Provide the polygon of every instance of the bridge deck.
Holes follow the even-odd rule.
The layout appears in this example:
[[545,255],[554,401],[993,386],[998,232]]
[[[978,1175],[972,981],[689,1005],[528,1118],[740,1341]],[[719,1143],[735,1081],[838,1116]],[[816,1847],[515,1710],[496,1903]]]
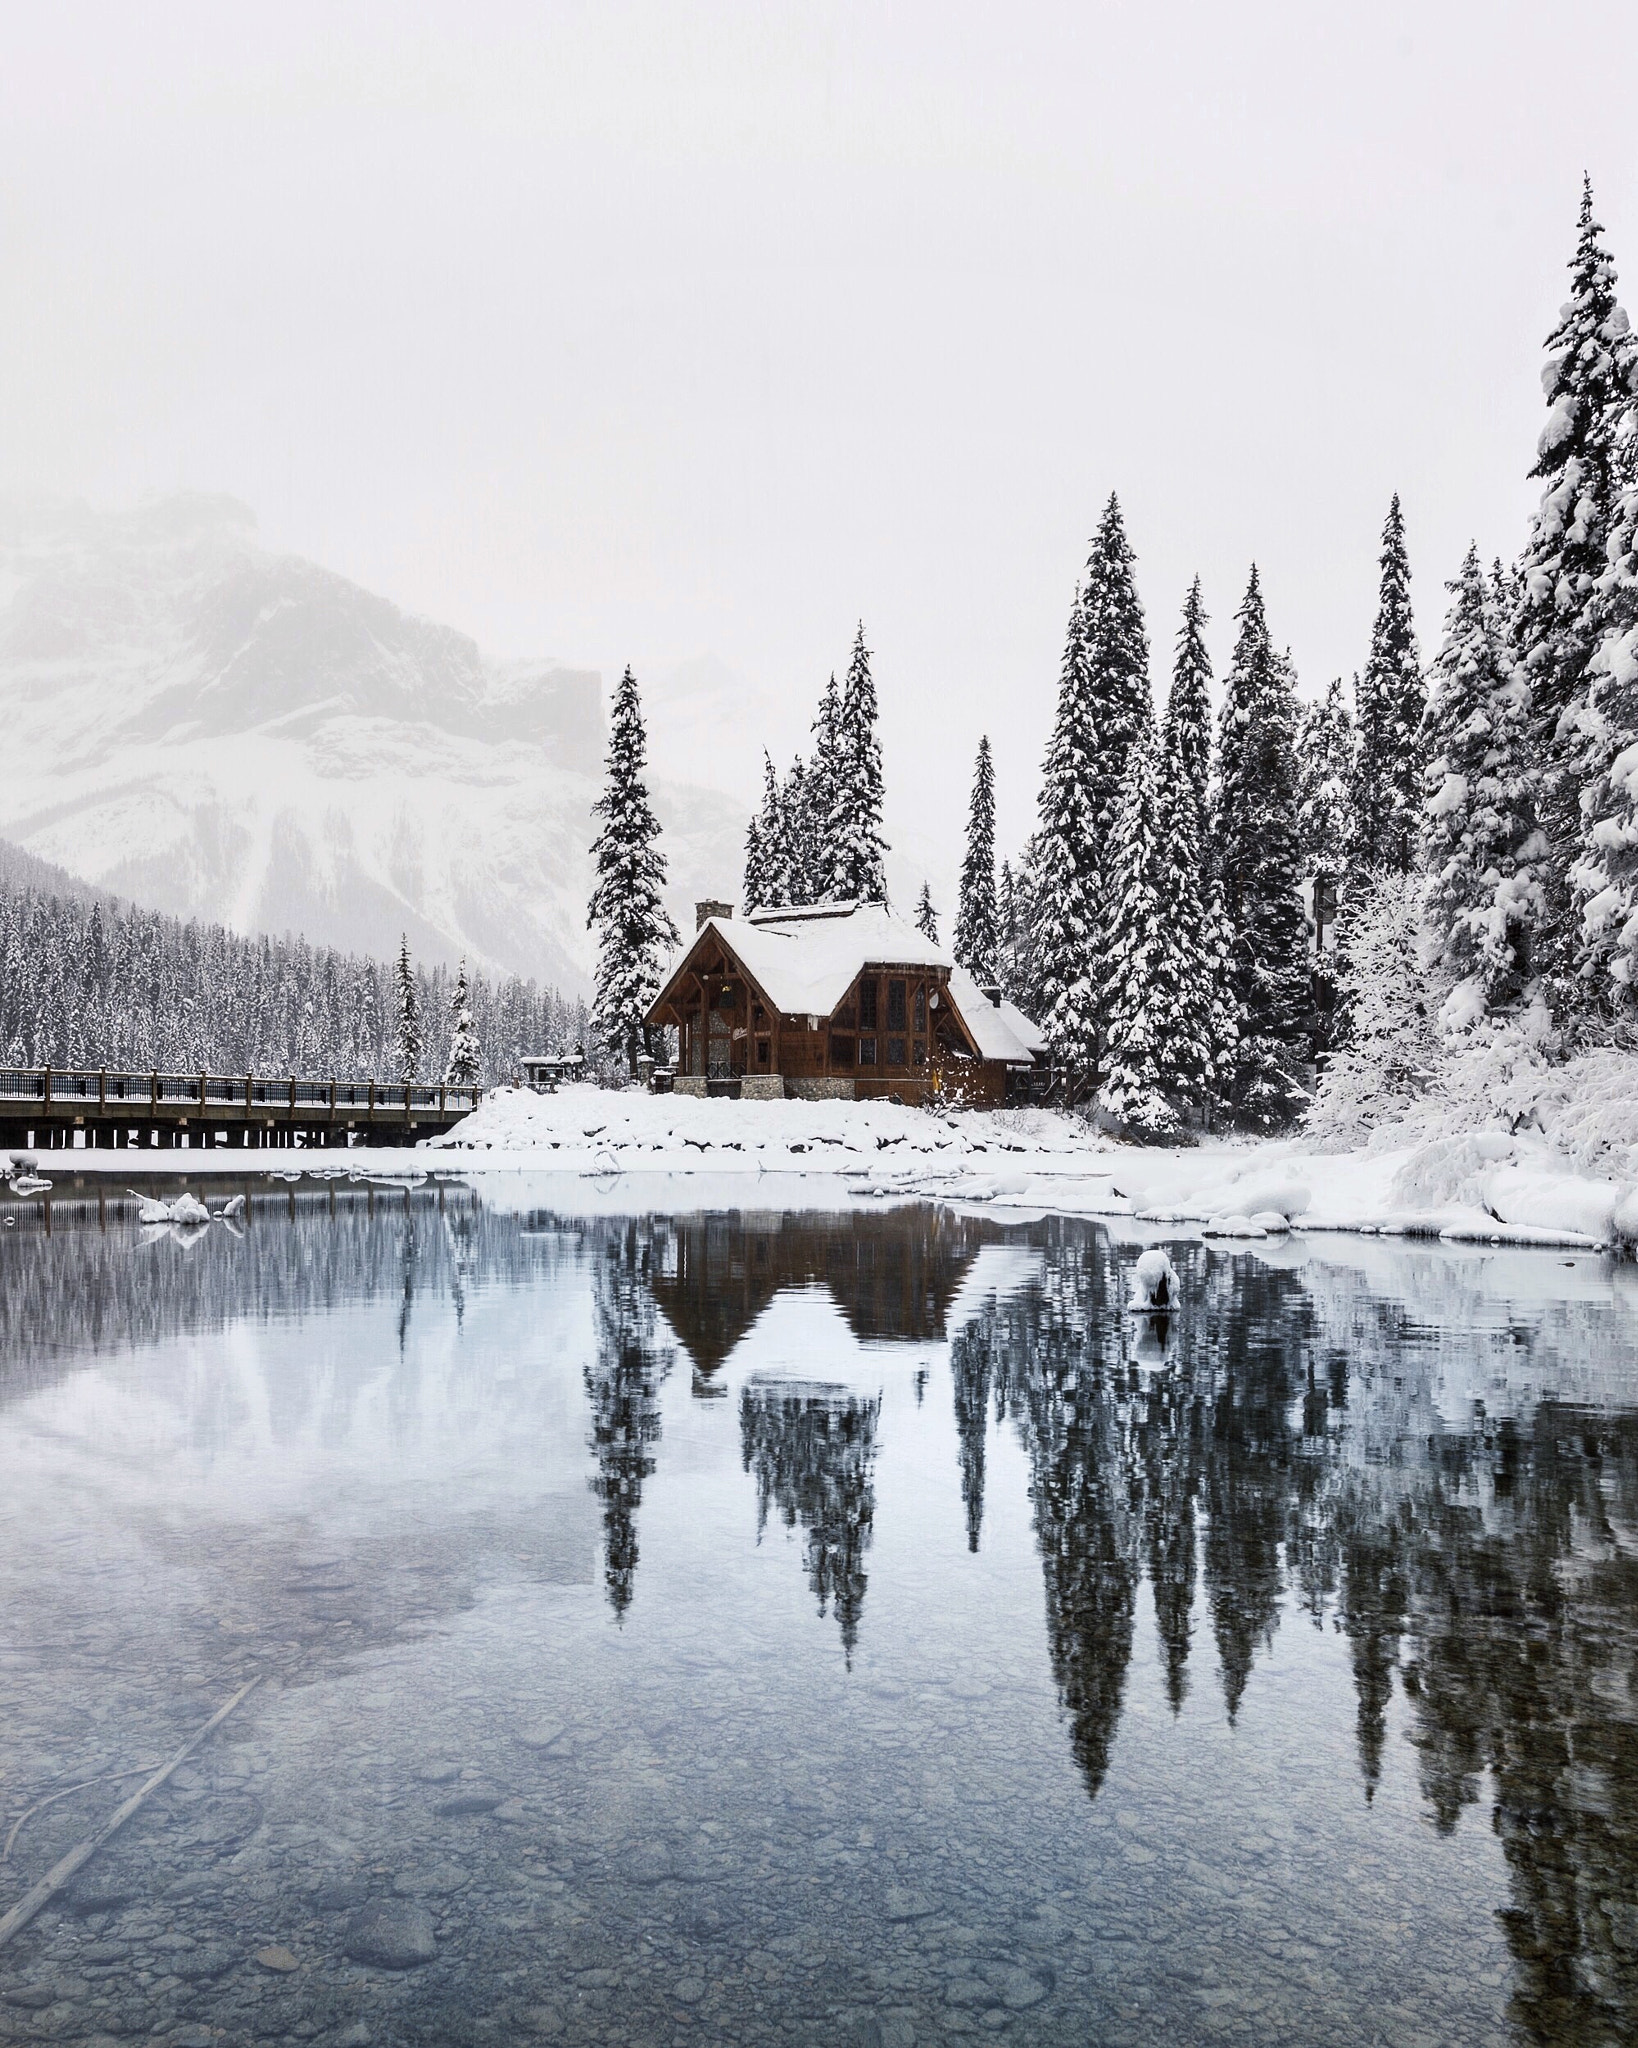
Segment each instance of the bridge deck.
[[471,1087],[416,1083],[92,1071],[0,1068],[0,1144],[54,1148],[75,1143],[75,1133],[83,1129],[87,1145],[216,1144],[283,1145],[300,1133],[308,1143],[409,1143],[447,1130],[479,1104],[482,1090]]

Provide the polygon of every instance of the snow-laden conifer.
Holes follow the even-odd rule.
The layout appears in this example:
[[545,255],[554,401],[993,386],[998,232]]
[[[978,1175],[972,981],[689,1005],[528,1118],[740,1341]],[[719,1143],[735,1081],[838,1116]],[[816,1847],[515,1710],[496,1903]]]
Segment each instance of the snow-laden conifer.
[[1345,872],[1352,842],[1351,790],[1355,731],[1342,678],[1331,681],[1324,698],[1307,702],[1300,708],[1298,734],[1299,808],[1298,833],[1300,854],[1305,878],[1327,884],[1334,893]]
[[762,807],[751,819],[747,832],[745,865],[742,884],[742,900],[745,913],[787,902],[784,851],[784,836],[778,781],[769,755],[765,752],[765,777]]
[[1338,1150],[1362,1144],[1375,1124],[1392,1121],[1428,1089],[1438,1066],[1440,1049],[1435,1017],[1449,979],[1437,973],[1430,979],[1421,954],[1424,877],[1390,872],[1372,877],[1347,906],[1347,931],[1341,971],[1347,1029],[1343,1044],[1327,1059],[1305,1127],[1314,1140]]
[[450,1047],[445,1072],[446,1083],[461,1086],[476,1085],[481,1065],[481,1051],[475,1027],[464,957],[460,962],[449,1005]]
[[1309,1055],[1310,990],[1307,929],[1299,894],[1294,680],[1289,665],[1271,646],[1259,578],[1254,566],[1237,620],[1239,631],[1219,724],[1219,779],[1214,838],[1223,911],[1233,935],[1238,1038],[1231,1096],[1235,1117],[1254,1129],[1271,1129],[1291,1119],[1305,1098],[1303,1074]]
[[1165,721],[1167,740],[1196,799],[1200,843],[1204,845],[1209,828],[1210,738],[1210,690],[1213,672],[1204,640],[1205,614],[1199,576],[1195,577],[1187,597],[1177,640]]
[[1022,939],[1020,891],[1013,867],[1009,861],[1003,860],[1000,866],[997,888],[997,973],[1004,998],[1020,1004],[1022,989]]
[[1468,1011],[1481,1013],[1517,1000],[1530,973],[1529,942],[1542,905],[1530,858],[1536,849],[1531,816],[1531,745],[1528,690],[1507,646],[1496,594],[1471,544],[1457,576],[1448,586],[1452,599],[1432,676],[1425,749],[1423,860],[1429,880],[1425,912],[1440,965],[1469,992]]
[[858,628],[835,730],[834,782],[830,794],[827,894],[833,901],[886,902],[885,863],[886,843],[882,835],[884,793],[881,748],[877,731],[878,703],[861,621]]
[[1033,837],[1029,876],[1031,993],[1039,1023],[1068,1096],[1073,1100],[1095,1070],[1098,1047],[1098,999],[1095,954],[1103,932],[1090,763],[1095,749],[1085,685],[1082,601],[1078,591],[1067,630],[1054,723],[1043,766],[1037,831]]
[[780,864],[784,880],[784,901],[791,906],[809,905],[817,899],[819,864],[816,806],[809,789],[809,767],[798,755],[780,786],[779,813],[781,833]]
[[807,902],[825,901],[831,894],[830,878],[841,857],[835,836],[838,800],[842,779],[842,717],[843,695],[833,670],[821,698],[812,728],[814,747],[803,776]]
[[[1596,764],[1582,798],[1581,852],[1574,874],[1581,917],[1579,968],[1599,1004],[1627,1025],[1638,1011],[1638,481],[1627,487],[1617,511],[1608,547],[1609,566],[1600,586],[1605,626],[1589,679],[1588,730],[1597,747]],[[1638,371],[1634,374],[1634,428],[1638,432]]]
[[597,876],[589,906],[588,925],[597,931],[599,950],[592,1018],[600,1035],[634,1075],[646,1014],[658,992],[667,955],[678,943],[678,931],[663,903],[666,864],[657,844],[660,830],[643,778],[647,742],[636,679],[628,666],[617,691],[612,714],[604,791],[593,807],[604,823],[592,849]]
[[1111,856],[1104,1066],[1100,1103],[1128,1135],[1146,1143],[1176,1138],[1207,1097],[1211,1083],[1211,1000],[1200,889],[1199,821],[1193,784],[1173,735],[1150,726],[1128,751],[1123,795]]
[[422,1052],[419,996],[405,932],[401,937],[401,944],[396,966],[397,1026],[397,1060],[399,1076],[405,1083],[416,1079],[420,1071]]
[[1102,863],[1110,843],[1123,790],[1127,752],[1152,722],[1152,700],[1148,668],[1149,654],[1144,617],[1135,584],[1135,555],[1129,543],[1117,497],[1112,493],[1095,534],[1087,565],[1082,610],[1084,684],[1092,745],[1087,764],[1095,858]]
[[1417,862],[1421,809],[1421,749],[1425,696],[1409,593],[1410,575],[1400,499],[1394,494],[1381,538],[1379,601],[1368,658],[1355,686],[1357,731],[1351,799],[1355,867],[1360,875],[1389,871],[1407,873]]
[[[1584,181],[1569,297],[1548,340],[1543,385],[1549,409],[1531,476],[1542,480],[1543,492],[1520,563],[1520,596],[1511,638],[1531,696],[1537,763],[1536,820],[1545,838],[1539,874],[1544,902],[1531,964],[1543,975],[1555,1012],[1575,1012],[1584,983],[1576,972],[1586,927],[1572,872],[1584,855],[1582,791],[1606,777],[1613,756],[1587,721],[1590,666],[1606,635],[1609,547],[1630,459],[1630,410],[1636,348],[1627,317],[1616,298],[1616,273],[1592,210],[1590,182]],[[1610,928],[1601,908],[1593,917],[1594,954]]]
[[924,880],[915,911],[915,928],[936,945],[939,939],[936,910],[932,902],[928,882]]
[[995,799],[993,765],[989,739],[984,735],[979,746],[970,803],[965,852],[960,877],[957,921],[953,941],[955,958],[981,986],[989,986],[997,980],[999,943],[995,861]]

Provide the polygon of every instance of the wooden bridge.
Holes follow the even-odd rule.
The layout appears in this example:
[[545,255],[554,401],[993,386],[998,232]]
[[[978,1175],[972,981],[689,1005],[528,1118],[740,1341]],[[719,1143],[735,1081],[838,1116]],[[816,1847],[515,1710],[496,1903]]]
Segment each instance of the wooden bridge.
[[0,1068],[0,1145],[12,1148],[117,1147],[246,1147],[367,1144],[405,1145],[445,1131],[480,1103],[480,1088],[436,1084],[118,1072]]

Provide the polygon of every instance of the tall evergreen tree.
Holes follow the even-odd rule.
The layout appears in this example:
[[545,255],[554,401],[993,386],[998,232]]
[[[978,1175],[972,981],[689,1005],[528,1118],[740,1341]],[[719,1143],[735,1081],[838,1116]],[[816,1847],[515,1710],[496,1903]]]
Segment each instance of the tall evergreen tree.
[[781,860],[784,879],[784,900],[791,907],[813,904],[818,894],[819,855],[816,840],[816,806],[809,793],[809,769],[800,757],[796,757],[782,784],[779,795],[779,814],[781,829]]
[[841,857],[835,837],[837,809],[842,777],[842,717],[843,697],[833,670],[823,693],[812,728],[815,748],[803,772],[809,895],[804,900],[811,902],[823,900],[831,894],[830,878]]
[[662,900],[667,867],[657,844],[660,829],[645,785],[646,739],[637,684],[629,665],[617,690],[611,722],[604,791],[593,808],[604,824],[592,848],[597,876],[589,906],[588,925],[597,931],[599,954],[592,1018],[608,1046],[624,1055],[630,1074],[635,1075],[638,1049],[645,1036],[644,1018],[660,986],[667,951],[678,944],[679,934]]
[[1143,614],[1135,584],[1135,556],[1128,541],[1117,497],[1112,493],[1098,526],[1087,565],[1083,620],[1085,685],[1093,750],[1088,765],[1096,853],[1102,862],[1111,841],[1123,791],[1127,752],[1152,721],[1152,701],[1148,669],[1149,651]]
[[1210,740],[1210,689],[1213,671],[1203,637],[1208,615],[1204,611],[1200,580],[1196,575],[1186,599],[1175,655],[1166,715],[1166,738],[1172,753],[1195,796],[1200,844],[1204,846],[1209,828]]
[[745,913],[785,902],[783,867],[783,832],[778,785],[770,756],[765,752],[765,785],[761,810],[753,816],[747,830],[745,864],[742,885],[742,902]]
[[936,945],[939,941],[937,915],[931,900],[929,884],[924,880],[916,908],[915,919],[916,929]]
[[1380,871],[1407,873],[1415,864],[1418,850],[1421,796],[1421,742],[1426,701],[1409,594],[1410,575],[1400,500],[1395,493],[1383,528],[1379,604],[1366,665],[1356,687],[1357,738],[1352,793],[1355,869],[1361,876]]
[[1211,1082],[1211,1010],[1200,887],[1199,822],[1192,779],[1173,739],[1150,727],[1130,749],[1111,866],[1105,1070],[1100,1103],[1132,1136],[1149,1143],[1171,1141],[1206,1098]]
[[983,988],[996,982],[999,972],[999,944],[995,860],[995,798],[993,764],[988,735],[981,737],[970,803],[966,847],[960,878],[959,904],[953,947],[955,958]]
[[402,937],[396,969],[396,985],[398,1018],[397,1047],[399,1077],[407,1083],[419,1076],[422,1054],[419,997],[405,933]]
[[1299,893],[1294,687],[1290,666],[1271,646],[1259,578],[1254,566],[1237,620],[1239,631],[1220,719],[1216,859],[1223,909],[1234,938],[1233,980],[1237,1007],[1238,1041],[1231,1098],[1236,1116],[1252,1128],[1269,1129],[1291,1120],[1305,1096],[1302,1073],[1310,1052],[1308,938]]
[[1616,296],[1616,273],[1592,210],[1591,181],[1584,181],[1569,297],[1549,338],[1542,380],[1549,410],[1531,474],[1544,488],[1520,564],[1520,603],[1512,624],[1512,644],[1530,691],[1538,765],[1536,811],[1545,842],[1539,871],[1543,903],[1532,965],[1544,974],[1554,1008],[1564,1015],[1578,1006],[1577,959],[1581,938],[1572,870],[1582,852],[1582,790],[1598,779],[1611,757],[1586,726],[1590,665],[1605,635],[1609,547],[1630,447],[1626,440],[1636,345]]
[[1095,813],[1088,769],[1095,747],[1085,683],[1085,635],[1081,594],[1077,591],[1066,636],[1055,719],[1043,767],[1038,823],[1030,866],[1032,999],[1067,1095],[1074,1100],[1096,1068],[1098,1009],[1094,954],[1102,927],[1095,835]]
[[1457,577],[1448,585],[1452,600],[1433,674],[1425,747],[1423,862],[1430,878],[1425,915],[1444,969],[1473,987],[1487,1009],[1516,1000],[1530,974],[1530,937],[1542,909],[1539,885],[1532,870],[1530,697],[1522,674],[1509,654],[1494,591],[1471,544]]
[[1004,859],[1000,866],[997,894],[998,974],[1004,998],[1017,1003],[1022,993],[1021,972],[1022,968],[1019,890],[1011,863]]
[[1353,723],[1341,678],[1334,678],[1323,700],[1306,703],[1300,709],[1297,742],[1299,789],[1297,829],[1300,866],[1309,897],[1314,929],[1313,991],[1316,1038],[1322,1050],[1329,1048],[1337,1005],[1335,924],[1353,846],[1351,797],[1354,765]]
[[[1579,970],[1598,1001],[1628,1024],[1638,1010],[1638,479],[1636,475],[1620,502],[1608,548],[1609,565],[1600,592],[1605,608],[1605,631],[1590,676],[1589,726],[1599,742],[1599,760],[1584,794],[1580,860],[1575,873],[1581,913]],[[1638,434],[1638,373],[1633,374],[1634,430]]]
[[481,1065],[481,1051],[475,1028],[464,957],[460,963],[449,1007],[450,1029],[450,1049],[445,1071],[445,1082],[459,1086],[471,1086],[477,1083]]
[[878,703],[861,621],[858,628],[836,726],[835,779],[831,797],[827,893],[833,900],[886,903],[887,894],[883,858],[887,848],[882,833],[884,794],[881,748],[877,731]]

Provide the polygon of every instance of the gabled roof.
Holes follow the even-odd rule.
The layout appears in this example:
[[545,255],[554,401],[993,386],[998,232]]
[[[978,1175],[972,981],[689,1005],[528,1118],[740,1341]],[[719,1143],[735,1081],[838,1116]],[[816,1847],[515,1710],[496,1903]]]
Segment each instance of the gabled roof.
[[784,1015],[831,1015],[865,965],[951,968],[950,955],[881,904],[834,904],[802,909],[755,913],[745,920],[711,917],[674,957],[657,1003],[669,996],[672,982],[709,930],[737,958],[768,1000]]
[[992,1005],[948,951],[881,904],[834,903],[754,912],[745,920],[711,917],[675,955],[653,1010],[669,999],[678,976],[709,932],[714,934],[775,1009],[786,1015],[831,1016],[865,967],[940,968],[948,974],[952,1000],[981,1058],[1027,1066],[1046,1046],[1037,1028],[1012,1004]]

